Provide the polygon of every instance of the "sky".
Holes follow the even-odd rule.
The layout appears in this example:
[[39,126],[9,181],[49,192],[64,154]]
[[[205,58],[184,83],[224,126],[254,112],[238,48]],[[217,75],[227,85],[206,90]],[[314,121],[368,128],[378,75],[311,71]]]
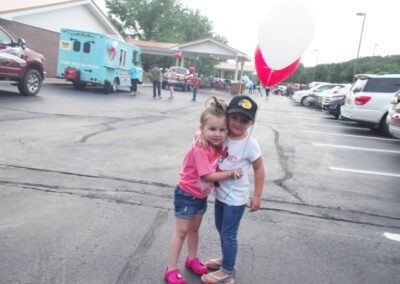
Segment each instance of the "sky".
[[[363,21],[363,16],[357,16],[356,13],[366,13],[364,28],[361,42],[360,57],[373,56],[400,55],[399,17],[400,5],[400,0],[297,0],[307,7],[313,16],[314,24],[314,34],[311,42],[301,57],[301,62],[307,67],[323,64],[343,62],[356,58],[359,44]],[[267,17],[271,8],[277,6],[285,0],[181,0],[183,5],[194,10],[198,9],[201,15],[206,16],[212,23],[214,28],[213,32],[227,38],[229,46],[247,54],[253,59],[255,50],[258,44],[258,28],[261,21]],[[104,0],[95,0],[98,5],[105,9]],[[279,29],[279,23],[272,28]],[[254,65],[254,61],[249,64]]]

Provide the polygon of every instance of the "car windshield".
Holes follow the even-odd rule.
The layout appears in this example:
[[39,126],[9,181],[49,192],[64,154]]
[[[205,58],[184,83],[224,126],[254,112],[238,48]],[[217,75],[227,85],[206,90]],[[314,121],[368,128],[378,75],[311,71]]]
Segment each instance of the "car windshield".
[[335,87],[337,85],[325,85],[321,86],[315,89],[316,92],[319,92],[331,89]]

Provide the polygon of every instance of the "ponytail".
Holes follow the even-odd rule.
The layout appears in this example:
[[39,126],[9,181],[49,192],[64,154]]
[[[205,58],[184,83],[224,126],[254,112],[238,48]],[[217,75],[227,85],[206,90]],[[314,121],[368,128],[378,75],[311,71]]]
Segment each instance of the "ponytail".
[[222,98],[218,98],[214,96],[211,96],[206,102],[206,108],[201,115],[200,120],[201,124],[204,125],[205,121],[206,120],[208,115],[213,115],[218,117],[225,116],[226,116],[227,109],[227,105]]

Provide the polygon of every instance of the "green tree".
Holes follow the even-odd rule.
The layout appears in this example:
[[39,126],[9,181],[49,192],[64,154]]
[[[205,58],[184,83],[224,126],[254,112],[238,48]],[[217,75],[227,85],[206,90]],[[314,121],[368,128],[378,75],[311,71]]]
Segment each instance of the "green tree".
[[[142,40],[162,42],[183,43],[209,37],[212,37],[221,42],[227,44],[226,38],[222,36],[213,34],[213,28],[212,24],[206,16],[202,16],[198,10],[193,10],[183,7],[182,3],[178,0],[106,0],[106,5],[109,10],[108,15],[109,17],[124,37]],[[175,59],[171,57],[148,55],[143,55],[142,60],[145,70],[147,70],[156,63],[164,67],[168,67],[175,64]],[[211,58],[201,58],[196,65],[197,72],[201,72],[207,74],[212,74],[214,65],[221,61]],[[184,61],[186,67],[194,66],[194,62],[188,59]]]

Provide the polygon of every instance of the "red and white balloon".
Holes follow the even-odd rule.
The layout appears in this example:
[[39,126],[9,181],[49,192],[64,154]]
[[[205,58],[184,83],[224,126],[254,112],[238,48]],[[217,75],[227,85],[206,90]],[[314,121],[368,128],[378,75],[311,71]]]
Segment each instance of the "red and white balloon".
[[270,86],[275,85],[270,82],[278,83],[292,74],[298,66],[300,58],[310,43],[313,37],[314,29],[313,16],[306,6],[296,0],[288,0],[271,9],[271,10],[260,24],[258,29],[259,45],[256,50],[256,57],[255,59],[257,74],[261,82],[265,82]]
[[273,86],[289,77],[297,68],[300,61],[300,57],[294,62],[288,66],[280,70],[272,70],[266,63],[261,53],[259,46],[257,46],[255,54],[255,65],[258,77],[260,81],[263,85],[268,87]]

